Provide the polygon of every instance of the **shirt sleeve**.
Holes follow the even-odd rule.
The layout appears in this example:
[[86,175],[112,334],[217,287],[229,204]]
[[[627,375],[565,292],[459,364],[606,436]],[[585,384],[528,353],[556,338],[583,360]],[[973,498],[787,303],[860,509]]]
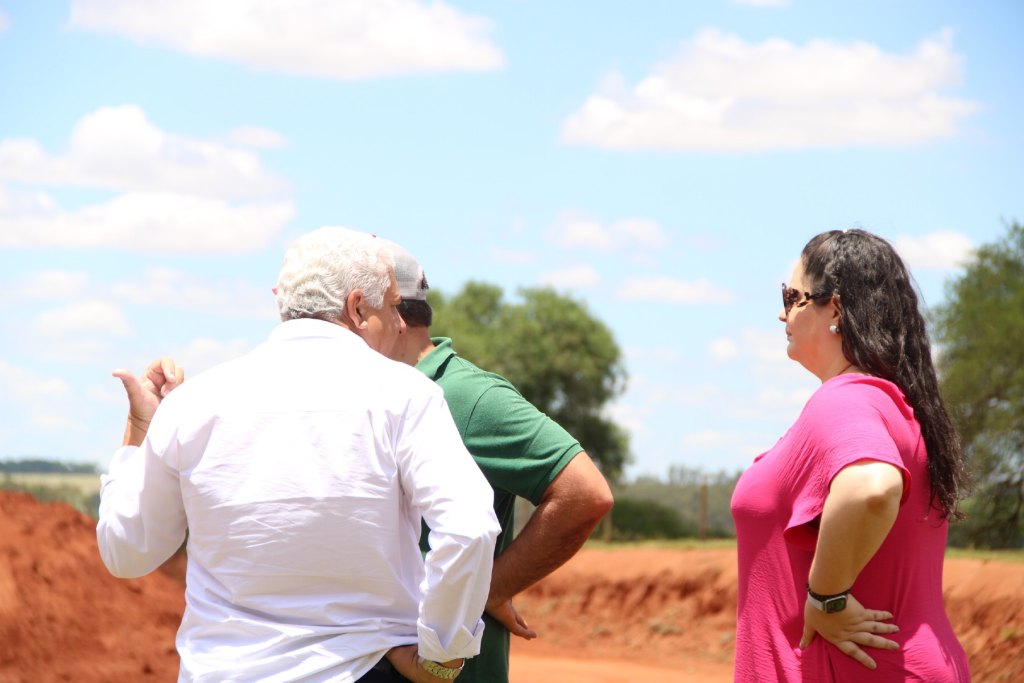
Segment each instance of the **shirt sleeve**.
[[490,487],[464,446],[439,389],[435,391],[425,405],[406,415],[398,443],[397,454],[403,486],[413,508],[428,524],[430,549],[425,558],[425,578],[418,622],[419,653],[425,658],[439,662],[479,654],[483,625],[481,620],[489,590],[495,540],[500,529],[492,507],[493,495]]
[[804,526],[822,513],[832,480],[844,468],[856,462],[870,460],[891,464],[900,471],[904,484],[901,505],[907,500],[911,484],[910,475],[888,424],[897,411],[892,399],[876,387],[850,382],[813,396],[800,420],[806,446],[804,456],[805,476],[800,477],[801,486],[796,490],[792,513],[785,532],[787,541],[798,543],[813,543],[817,533]]
[[159,444],[169,442],[159,437],[163,422],[158,409],[146,438],[140,447],[126,446],[115,452],[107,474],[101,476],[99,515],[97,527],[97,540],[102,560],[112,574],[120,578],[134,578],[145,575],[157,568],[179,549],[185,539],[187,524],[177,470],[167,464],[168,448]]
[[528,401],[510,385],[499,383],[487,389],[478,397],[464,431],[465,444],[493,488],[506,491],[538,504],[547,488],[572,458],[583,450],[579,442],[558,424]]

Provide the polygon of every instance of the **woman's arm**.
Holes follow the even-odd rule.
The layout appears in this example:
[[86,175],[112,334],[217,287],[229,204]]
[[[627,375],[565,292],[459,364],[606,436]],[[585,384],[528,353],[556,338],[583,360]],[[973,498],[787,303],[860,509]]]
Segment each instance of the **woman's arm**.
[[[891,464],[872,460],[862,460],[845,467],[833,479],[822,513],[817,546],[808,581],[810,590],[823,595],[837,594],[850,589],[860,572],[877,551],[893,526],[898,512],[903,490],[902,473]],[[805,628],[800,647],[806,647],[817,633],[868,668],[875,669],[875,663],[859,646],[896,649],[898,644],[875,634],[898,632],[896,625],[880,622],[893,618],[890,612],[865,608],[850,595],[846,609],[829,614],[818,609],[808,602],[805,607]]]

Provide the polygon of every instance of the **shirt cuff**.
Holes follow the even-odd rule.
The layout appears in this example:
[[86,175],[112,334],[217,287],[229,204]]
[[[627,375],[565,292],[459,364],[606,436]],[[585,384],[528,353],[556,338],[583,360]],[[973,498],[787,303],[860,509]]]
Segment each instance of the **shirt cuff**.
[[436,631],[418,620],[417,624],[418,636],[418,652],[423,658],[437,662],[445,662],[453,659],[470,658],[479,655],[484,627],[482,619],[477,621],[473,632],[461,625],[457,630],[447,648],[442,645]]

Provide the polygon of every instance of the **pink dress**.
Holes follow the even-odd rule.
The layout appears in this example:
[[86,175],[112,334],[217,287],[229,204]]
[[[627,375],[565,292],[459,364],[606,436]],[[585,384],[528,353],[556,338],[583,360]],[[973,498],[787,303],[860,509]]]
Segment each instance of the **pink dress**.
[[[739,573],[737,630],[734,680],[741,683],[780,681],[881,683],[913,681],[936,683],[970,681],[966,656],[951,627],[943,605],[942,574],[948,524],[929,504],[930,491],[925,448],[913,411],[898,388],[886,380],[849,373],[826,381],[811,397],[797,421],[772,449],[758,457],[737,483],[731,503],[737,534]],[[806,650],[799,651],[808,576],[817,538],[814,522],[821,513],[831,480],[844,467],[863,458],[887,462],[903,471],[904,495],[894,528],[852,586],[852,593],[864,607],[890,610],[901,632],[887,636],[901,645],[899,650],[866,649],[879,666],[872,672],[818,636]]]

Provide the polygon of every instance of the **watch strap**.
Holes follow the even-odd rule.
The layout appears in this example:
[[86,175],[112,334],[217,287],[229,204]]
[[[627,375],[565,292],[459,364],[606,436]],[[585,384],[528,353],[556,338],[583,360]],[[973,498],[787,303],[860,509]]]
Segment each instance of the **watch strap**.
[[420,667],[433,676],[445,680],[452,680],[456,678],[462,670],[465,664],[465,658],[462,664],[458,668],[447,667],[437,662],[417,656]]
[[838,593],[829,595],[816,593],[813,591],[808,582],[807,587],[807,592],[810,597],[818,601],[823,602],[835,598],[848,596],[848,595],[852,589],[852,587]]
[[815,593],[808,583],[807,587],[808,601],[812,606],[821,611],[830,614],[842,611],[846,608],[847,600],[851,588],[836,594],[826,595]]

